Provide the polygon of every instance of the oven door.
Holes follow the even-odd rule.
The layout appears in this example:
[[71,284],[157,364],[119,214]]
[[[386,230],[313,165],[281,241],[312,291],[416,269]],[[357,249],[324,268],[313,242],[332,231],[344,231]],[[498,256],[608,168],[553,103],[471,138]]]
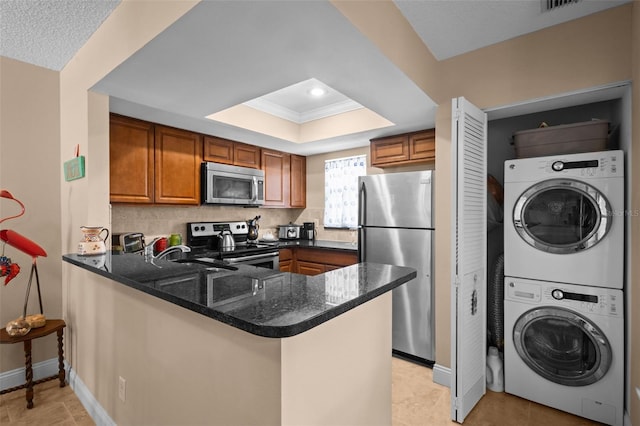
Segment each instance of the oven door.
[[224,258],[223,260],[233,265],[239,264],[256,266],[270,269],[279,270],[279,251],[265,253],[234,257],[230,258]]

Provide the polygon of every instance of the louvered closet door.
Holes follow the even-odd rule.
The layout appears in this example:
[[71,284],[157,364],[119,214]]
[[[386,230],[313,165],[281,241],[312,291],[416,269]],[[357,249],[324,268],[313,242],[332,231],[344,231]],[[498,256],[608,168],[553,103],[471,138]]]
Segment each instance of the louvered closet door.
[[452,314],[451,405],[452,419],[461,423],[486,391],[486,342],[486,213],[487,171],[486,160],[487,122],[485,113],[461,97],[452,100],[452,209]]

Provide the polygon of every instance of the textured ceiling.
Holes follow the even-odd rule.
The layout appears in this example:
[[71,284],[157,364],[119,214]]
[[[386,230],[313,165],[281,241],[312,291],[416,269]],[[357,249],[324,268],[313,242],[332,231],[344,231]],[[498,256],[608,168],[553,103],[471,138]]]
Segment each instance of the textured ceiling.
[[61,70],[77,51],[89,38],[120,2],[119,0],[0,0],[0,55],[57,71]]

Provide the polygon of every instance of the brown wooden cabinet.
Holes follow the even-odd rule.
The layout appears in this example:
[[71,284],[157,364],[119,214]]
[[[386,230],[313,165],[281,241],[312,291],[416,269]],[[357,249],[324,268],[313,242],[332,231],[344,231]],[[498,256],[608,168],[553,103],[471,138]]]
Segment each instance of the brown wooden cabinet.
[[279,270],[283,272],[295,272],[293,268],[293,253],[292,249],[285,248],[279,250]]
[[153,203],[153,190],[154,186],[153,177],[153,139],[153,124],[115,114],[111,114],[109,125],[109,183],[111,195],[109,200],[116,203],[141,203],[148,204]]
[[358,263],[358,257],[357,252],[346,250],[342,250],[302,247],[280,249],[280,271],[292,272],[311,276]]
[[143,121],[111,113],[110,128],[110,172],[111,202],[157,204],[181,204],[200,205],[200,178],[202,161],[208,161],[260,169],[265,172],[265,207],[306,208],[306,157],[260,148],[256,146]]
[[272,150],[262,149],[262,157],[261,155],[262,168],[265,173],[265,207],[281,207],[306,208],[306,158],[304,157]]
[[297,260],[297,273],[305,275],[312,276],[320,274],[325,272],[325,265],[317,263]]
[[288,207],[290,202],[290,154],[264,149],[262,151],[262,168],[265,173],[265,181],[264,190],[265,202],[264,206]]
[[306,208],[306,157],[291,154],[290,171],[290,206],[296,208]]
[[202,136],[196,133],[164,126],[155,125],[155,203],[188,204],[196,205],[200,204],[200,165],[202,161]]
[[261,152],[259,147],[212,136],[204,136],[203,156],[203,160],[213,162],[240,166],[259,169],[261,160],[260,156]]
[[114,114],[110,115],[110,201],[113,202],[150,204],[154,202],[154,124]]
[[422,131],[404,134],[382,138],[372,139],[370,145],[371,165],[375,167],[386,167],[431,162],[435,160],[435,129],[430,129]]
[[110,202],[151,204],[155,203],[170,204],[200,204],[200,164],[202,160],[202,138],[199,134],[126,117],[111,113],[110,120]]

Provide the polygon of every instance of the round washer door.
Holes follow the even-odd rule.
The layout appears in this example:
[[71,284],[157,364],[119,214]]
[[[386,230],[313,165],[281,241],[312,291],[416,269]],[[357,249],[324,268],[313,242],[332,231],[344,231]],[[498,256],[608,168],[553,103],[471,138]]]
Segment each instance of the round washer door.
[[602,240],[610,228],[612,215],[610,205],[606,198],[598,190],[586,183],[570,179],[551,179],[534,185],[524,191],[515,204],[513,212],[513,224],[521,238],[536,249],[556,254],[563,254],[574,253],[585,250],[595,245]]
[[606,374],[612,362],[612,354],[609,342],[599,328],[589,320],[578,313],[560,307],[542,307],[527,311],[515,323],[513,333],[514,346],[518,354],[525,363],[538,374],[555,383],[570,386],[584,386],[596,382]]

